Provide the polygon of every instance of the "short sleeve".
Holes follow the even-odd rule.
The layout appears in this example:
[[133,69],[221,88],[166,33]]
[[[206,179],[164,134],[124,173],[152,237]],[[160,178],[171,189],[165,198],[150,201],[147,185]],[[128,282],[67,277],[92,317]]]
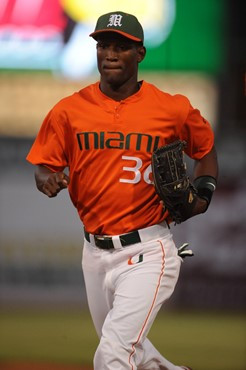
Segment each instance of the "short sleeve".
[[64,123],[61,118],[58,120],[57,115],[52,109],[46,117],[43,122],[39,132],[28,154],[26,159],[31,163],[37,165],[41,164],[46,166],[54,171],[62,171],[68,164],[67,156],[65,150],[65,142]]
[[186,154],[192,158],[196,160],[200,159],[210,152],[214,144],[214,134],[210,124],[206,119],[202,117],[199,110],[192,107],[188,100],[188,112],[187,116],[185,120],[182,124],[180,128],[180,136],[181,140],[187,141],[187,146],[185,150]]

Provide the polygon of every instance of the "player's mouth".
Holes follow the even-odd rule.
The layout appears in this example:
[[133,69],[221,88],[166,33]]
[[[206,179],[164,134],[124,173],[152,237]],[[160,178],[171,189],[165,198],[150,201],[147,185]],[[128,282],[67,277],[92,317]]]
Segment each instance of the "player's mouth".
[[103,66],[103,69],[106,70],[119,70],[123,69],[119,66],[114,66],[107,65]]

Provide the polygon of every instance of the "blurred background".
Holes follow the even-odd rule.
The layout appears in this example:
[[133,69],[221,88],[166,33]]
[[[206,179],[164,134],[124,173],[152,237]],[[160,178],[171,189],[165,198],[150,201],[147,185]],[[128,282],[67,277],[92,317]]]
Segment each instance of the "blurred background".
[[95,41],[87,36],[93,30],[98,16],[112,10],[122,10],[137,15],[145,30],[147,57],[140,66],[140,78],[155,84],[160,88],[172,94],[179,93],[186,95],[190,100],[213,125],[220,168],[218,188],[207,213],[172,228],[177,246],[187,241],[196,256],[183,263],[179,282],[170,305],[174,309],[228,312],[235,314],[245,312],[246,304],[246,138],[245,113],[246,80],[245,63],[246,49],[245,26],[245,2],[238,0],[134,0],[115,1],[83,0],[1,0],[0,4],[0,161],[1,165],[0,188],[0,304],[2,309],[46,307],[79,309],[87,307],[81,265],[81,256],[83,244],[83,229],[66,191],[61,192],[57,198],[49,199],[36,190],[33,176],[34,168],[24,160],[45,116],[57,101],[89,84],[98,80],[96,65]]

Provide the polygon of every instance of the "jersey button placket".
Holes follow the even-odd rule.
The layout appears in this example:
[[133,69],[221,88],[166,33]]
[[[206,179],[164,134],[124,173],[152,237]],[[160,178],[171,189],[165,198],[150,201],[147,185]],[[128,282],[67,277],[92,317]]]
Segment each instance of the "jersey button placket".
[[114,121],[117,123],[119,123],[120,117],[120,112],[121,102],[116,105],[115,106]]

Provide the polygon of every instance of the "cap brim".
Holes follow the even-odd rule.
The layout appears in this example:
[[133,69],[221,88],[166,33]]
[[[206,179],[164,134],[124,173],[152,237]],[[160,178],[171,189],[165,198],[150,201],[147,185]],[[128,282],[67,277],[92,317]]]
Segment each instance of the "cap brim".
[[125,37],[134,41],[138,42],[142,42],[142,40],[141,39],[124,32],[118,30],[112,29],[101,29],[103,30],[99,30],[94,32],[89,35],[89,36],[94,38],[96,41],[96,36],[98,36],[100,34],[107,32],[114,32],[120,34]]

